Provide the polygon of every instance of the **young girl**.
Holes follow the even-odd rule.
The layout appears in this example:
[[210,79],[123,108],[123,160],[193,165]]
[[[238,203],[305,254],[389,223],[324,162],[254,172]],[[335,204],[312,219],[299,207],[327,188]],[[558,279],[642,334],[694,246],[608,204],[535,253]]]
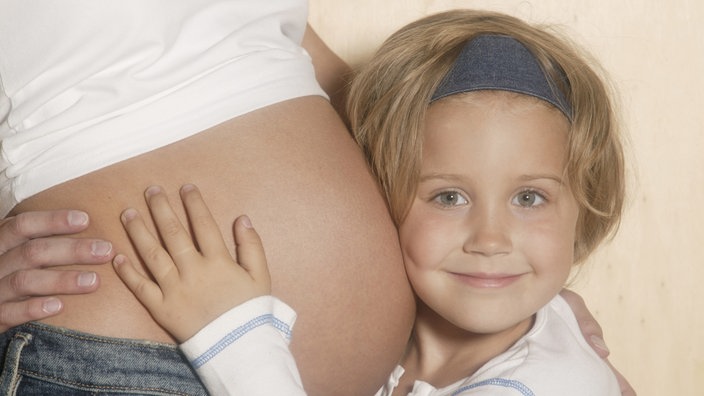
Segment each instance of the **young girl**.
[[[408,277],[417,296],[417,315],[412,336],[398,366],[378,395],[620,395],[618,384],[611,370],[584,341],[572,312],[559,294],[574,264],[580,263],[618,226],[624,193],[623,156],[606,87],[582,55],[553,34],[503,14],[471,11],[454,11],[431,16],[409,25],[390,37],[356,78],[351,89],[349,110],[353,131],[383,189],[398,229]],[[262,245],[247,216],[240,217],[234,225],[239,265],[233,265],[218,230],[195,186],[185,186],[181,192],[197,245],[193,244],[158,187],[149,188],[146,195],[156,224],[167,250],[151,235],[134,209],[123,212],[123,223],[157,282],[137,273],[124,256],[115,258],[115,266],[122,279],[167,330],[183,343],[182,348],[212,394],[303,394],[302,386],[287,346],[295,314],[286,305],[269,295],[269,281]]]

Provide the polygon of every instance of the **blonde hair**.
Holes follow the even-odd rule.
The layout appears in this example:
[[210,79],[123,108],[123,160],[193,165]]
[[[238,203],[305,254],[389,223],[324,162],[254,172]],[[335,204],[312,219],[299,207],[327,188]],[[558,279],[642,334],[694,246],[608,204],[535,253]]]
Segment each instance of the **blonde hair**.
[[425,117],[432,95],[452,66],[455,59],[466,43],[478,35],[495,34],[510,36],[525,45],[533,54],[547,75],[570,103],[573,113],[568,140],[567,179],[580,208],[575,245],[575,262],[581,261],[617,228],[620,221],[624,198],[625,184],[623,152],[612,102],[607,85],[587,59],[573,44],[542,27],[534,26],[512,16],[493,12],[469,10],[454,10],[425,17],[402,28],[385,41],[370,61],[360,70],[352,81],[347,106],[349,119],[354,135],[386,197],[392,217],[397,225],[401,224],[410,209],[420,174]]

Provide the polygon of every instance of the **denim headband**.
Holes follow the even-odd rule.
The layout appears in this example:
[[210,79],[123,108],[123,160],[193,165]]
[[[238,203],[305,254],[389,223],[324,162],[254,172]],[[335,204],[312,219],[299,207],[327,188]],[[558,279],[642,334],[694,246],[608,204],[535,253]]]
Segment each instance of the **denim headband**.
[[570,105],[563,95],[545,74],[537,60],[529,50],[518,41],[510,37],[501,35],[481,35],[466,43],[454,63],[452,68],[445,77],[431,98],[431,102],[452,95],[465,92],[484,90],[504,90],[533,96],[548,102],[558,108],[572,121],[572,110]]

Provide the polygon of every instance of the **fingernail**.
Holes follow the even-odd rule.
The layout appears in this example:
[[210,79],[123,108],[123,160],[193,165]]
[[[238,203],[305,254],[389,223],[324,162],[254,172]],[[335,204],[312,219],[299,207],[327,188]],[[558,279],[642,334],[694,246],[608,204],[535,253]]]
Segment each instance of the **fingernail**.
[[83,287],[88,287],[94,285],[97,278],[96,274],[92,272],[82,272],[78,277],[78,286]]
[[610,351],[605,342],[601,337],[593,335],[590,338],[594,346],[606,352],[610,352]]
[[115,256],[113,260],[113,264],[114,266],[118,266],[122,265],[125,261],[125,256],[121,254],[119,254]]
[[253,226],[249,217],[245,215],[243,215],[242,218],[242,223],[245,227],[250,229],[254,227]]
[[52,314],[56,313],[60,311],[62,307],[62,305],[61,301],[56,298],[50,298],[46,300],[45,300],[42,305],[42,309],[45,313]]
[[125,223],[133,219],[137,216],[137,211],[134,209],[130,208],[123,211],[121,217],[122,222]]
[[94,256],[98,257],[102,257],[107,255],[111,252],[112,248],[112,246],[110,242],[102,241],[94,241],[91,245],[91,252]]
[[160,192],[161,190],[162,189],[158,186],[150,186],[145,192],[145,196],[148,198]]
[[183,192],[183,193],[195,190],[195,185],[191,184],[184,184],[181,188],[181,192]]
[[69,211],[68,216],[68,223],[73,226],[81,226],[87,224],[89,218],[87,214],[83,212],[79,211]]

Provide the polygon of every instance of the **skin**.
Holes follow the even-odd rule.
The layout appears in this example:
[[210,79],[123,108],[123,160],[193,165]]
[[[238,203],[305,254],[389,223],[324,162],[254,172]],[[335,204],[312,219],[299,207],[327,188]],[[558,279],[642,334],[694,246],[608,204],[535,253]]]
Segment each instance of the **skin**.
[[0,221],[0,331],[4,332],[11,327],[30,321],[42,319],[59,314],[64,308],[63,302],[58,295],[92,293],[100,286],[100,279],[95,272],[80,270],[55,270],[54,267],[73,262],[83,265],[99,264],[111,259],[114,256],[111,243],[100,239],[88,238],[79,239],[59,236],[66,234],[77,233],[87,228],[89,224],[89,215],[83,211],[69,210],[27,212]]
[[118,253],[113,262],[116,272],[134,294],[149,310],[158,322],[181,343],[192,337],[196,332],[231,308],[255,297],[271,294],[271,281],[261,240],[248,216],[240,216],[233,226],[237,254],[235,260],[231,255],[215,221],[196,187],[192,185],[185,185],[179,191],[193,229],[193,238],[183,226],[169,203],[166,195],[160,187],[153,186],[146,191],[145,196],[160,237],[165,245],[149,231],[136,209],[127,209],[122,213],[121,220],[138,251],[143,256],[154,281],[139,271],[127,256]]
[[407,372],[395,394],[406,395],[412,388],[414,380],[420,379],[438,387],[448,386],[474,372],[489,360],[506,350],[531,328],[534,314],[562,290],[574,260],[574,245],[579,208],[564,177],[568,122],[559,111],[536,99],[510,93],[485,91],[454,96],[431,105],[427,115],[420,182],[410,212],[398,229],[408,277],[418,298],[416,323],[409,347],[402,363]]

